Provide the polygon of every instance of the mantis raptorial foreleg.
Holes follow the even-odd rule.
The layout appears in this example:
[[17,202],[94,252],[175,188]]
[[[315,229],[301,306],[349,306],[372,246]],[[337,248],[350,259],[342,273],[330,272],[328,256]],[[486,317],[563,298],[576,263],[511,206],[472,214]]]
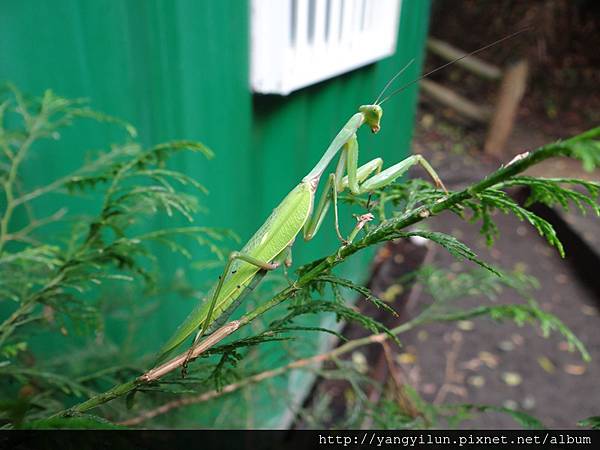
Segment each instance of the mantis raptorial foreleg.
[[[341,234],[339,227],[339,218],[337,202],[337,194],[338,190],[336,174],[333,173],[329,175],[324,191],[324,195],[326,199],[329,193],[333,199],[334,211],[334,228],[338,238],[344,245],[347,241]],[[320,223],[324,214],[325,213],[321,212],[322,216],[318,220]]]
[[338,180],[335,173],[331,173],[328,178],[316,210],[311,219],[307,223],[304,233],[305,240],[310,240],[316,233],[319,229],[326,214],[327,213],[332,199],[334,206],[334,227],[338,238],[344,243],[347,241],[343,238],[339,229],[339,218],[337,204]]
[[[330,174],[320,199],[314,212],[305,225],[303,233],[306,241],[312,239],[319,229],[325,216],[328,211],[332,194],[332,188],[339,192],[341,188],[341,181],[343,177],[346,166],[346,162],[348,153],[346,150],[347,144],[344,144],[334,173]],[[338,237],[342,240],[338,225],[338,215],[336,210],[335,216],[336,230]],[[336,204],[338,198],[334,197]]]
[[[358,193],[358,182],[362,182],[374,169],[379,173],[383,161],[378,158],[379,162],[373,165],[373,161],[357,169],[358,153],[358,144],[355,133],[342,145],[340,156],[334,173],[330,174],[327,181],[317,207],[312,217],[307,223],[304,230],[304,236],[305,240],[310,240],[316,233],[320,227],[332,200],[334,205],[334,225],[337,236],[343,244],[348,244],[348,238],[344,238],[341,233],[339,227],[339,215],[337,205],[337,194],[344,190],[343,180],[351,178],[356,186],[356,190]],[[344,177],[345,170],[349,176]]]
[[[356,192],[358,194],[370,193],[377,189],[383,188],[391,183],[401,176],[412,167],[417,164],[421,165],[433,180],[437,188],[441,188],[447,195],[448,191],[436,172],[428,162],[422,155],[417,154],[411,156],[400,162],[382,171],[381,170],[383,162],[380,158],[375,159],[358,169],[358,172],[365,168],[358,178],[360,183]],[[379,206],[381,219],[385,218],[384,197],[382,193]],[[350,178],[349,176],[342,179],[342,189],[350,185]],[[369,178],[368,177],[376,167],[376,174]]]
[[[446,194],[449,193],[437,173],[423,156],[418,154],[415,154],[396,164],[384,170],[365,181],[360,185],[357,193],[362,194],[367,192],[371,192],[377,189],[387,186],[403,174],[412,167],[417,164],[421,165],[434,181],[436,187],[443,189]],[[349,184],[349,177],[348,180],[343,180],[344,187]]]
[[[343,238],[339,229],[339,217],[337,205],[337,196],[347,188],[355,195],[373,192],[390,184],[415,165],[420,164],[432,178],[436,186],[448,192],[439,176],[425,158],[419,154],[413,155],[398,163],[382,171],[383,162],[382,158],[376,158],[357,168],[358,154],[358,142],[354,134],[343,146],[335,173],[330,174],[317,208],[314,215],[305,228],[305,239],[310,240],[318,230],[333,200],[335,228],[338,238],[346,245],[351,242],[356,235],[368,220],[360,219],[357,225],[348,238]],[[341,178],[345,168],[348,175]],[[383,202],[380,205],[383,210]],[[374,176],[369,176],[374,172]]]

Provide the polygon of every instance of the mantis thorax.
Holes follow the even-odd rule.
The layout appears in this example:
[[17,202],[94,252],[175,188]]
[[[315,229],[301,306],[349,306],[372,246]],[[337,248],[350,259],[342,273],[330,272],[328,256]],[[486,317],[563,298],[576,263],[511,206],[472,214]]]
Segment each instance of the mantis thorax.
[[359,111],[364,115],[364,121],[369,127],[373,133],[377,133],[380,129],[380,121],[383,114],[382,108],[376,104],[371,105],[363,105],[359,107]]

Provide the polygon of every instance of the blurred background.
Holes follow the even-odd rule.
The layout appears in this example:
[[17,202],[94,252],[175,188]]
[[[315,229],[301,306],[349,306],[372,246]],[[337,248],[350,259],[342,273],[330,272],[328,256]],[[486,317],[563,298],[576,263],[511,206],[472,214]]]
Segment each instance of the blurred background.
[[[195,224],[232,229],[245,242],[284,195],[313,167],[334,135],[361,104],[372,103],[391,76],[414,59],[397,81],[398,87],[448,61],[526,27],[530,30],[415,84],[386,103],[381,132],[376,136],[360,131],[361,163],[380,155],[388,166],[418,152],[427,157],[451,191],[466,186],[519,154],[596,126],[600,118],[599,8],[596,1],[542,0],[537,2],[445,0],[369,0],[93,1],[59,0],[51,2],[5,1],[0,8],[0,80],[13,82],[24,92],[39,96],[47,87],[66,97],[87,97],[95,109],[125,119],[137,128],[140,142],[147,146],[175,139],[200,140],[216,153],[210,163],[178,154],[174,166],[203,183],[210,193],[200,200],[205,211],[195,217]],[[533,230],[513,217],[499,217],[500,235],[495,246],[488,248],[476,227],[470,228],[450,214],[434,218],[428,226],[458,237],[491,262],[538,279],[540,287],[533,293],[543,308],[559,316],[581,338],[592,355],[592,363],[583,363],[559,338],[543,339],[535,329],[478,321],[432,325],[402,337],[403,348],[374,346],[356,351],[341,361],[374,381],[364,384],[324,369],[293,372],[205,403],[174,409],[145,426],[200,427],[293,427],[396,426],[373,413],[374,405],[403,405],[402,386],[408,385],[427,402],[489,404],[530,413],[549,427],[572,428],[577,420],[597,414],[600,338],[598,332],[600,289],[596,270],[600,253],[599,223],[590,218],[543,208],[537,212],[556,226],[568,254],[564,261]],[[102,294],[120,302],[104,302],[107,318],[101,332],[75,341],[60,334],[40,333],[29,350],[40,360],[54,361],[90,341],[107,349],[105,357],[123,361],[154,354],[196,303],[189,289],[206,291],[216,277],[218,263],[204,248],[190,248],[192,261],[157,248],[162,291],[152,297],[111,287]],[[401,281],[404,275],[429,268],[446,268],[437,278],[451,280],[470,267],[418,241],[404,241],[350,259],[341,275],[369,286],[400,313],[400,318],[381,317],[390,328],[406,320],[437,293],[429,284]],[[112,128],[83,125],[24,163],[22,185],[36,188],[71,171],[93,150],[120,138]],[[272,342],[253,351],[246,368],[256,373],[331,347],[333,340],[314,333],[291,346]],[[327,226],[311,243],[296,242],[294,269],[337,248],[336,236]],[[600,181],[600,174],[584,172],[579,164],[560,160],[536,168],[532,175],[578,177]],[[48,215],[64,205],[79,212],[94,211],[93,197],[68,200],[58,195],[34,206],[40,215]],[[515,427],[511,418],[493,411],[462,422],[464,427]],[[342,211],[342,227],[350,229],[353,220],[349,208]],[[341,333],[350,338],[363,336],[364,331],[349,326]],[[308,323],[333,327],[332,317]],[[499,293],[497,302],[511,301],[511,291]],[[285,278],[265,284],[266,293]],[[164,225],[166,219],[158,218],[147,227]],[[410,176],[426,177],[418,168]]]
[[[463,188],[519,154],[597,126],[600,121],[600,61],[596,49],[600,43],[600,11],[597,2],[549,0],[539,2],[442,0],[433,2],[426,46],[425,72],[510,33],[530,26],[531,30],[477,55],[474,61],[462,62],[432,75],[421,83],[412,150],[426,156],[451,190]],[[564,260],[534,230],[514,217],[497,215],[500,233],[495,245],[489,249],[476,226],[468,226],[451,213],[445,213],[429,222],[433,229],[452,233],[493,264],[534,276],[540,284],[532,293],[544,310],[557,314],[585,343],[592,354],[592,363],[586,364],[559,338],[542,339],[539,330],[485,321],[464,321],[454,324],[435,324],[402,336],[405,348],[364,354],[375,377],[389,384],[388,395],[402,404],[396,385],[407,383],[433,404],[492,404],[532,414],[548,427],[571,428],[578,419],[597,414],[600,339],[597,332],[600,302],[600,286],[597,275],[600,252],[600,225],[594,214],[587,215],[534,205],[532,209],[551,222],[567,248]],[[377,256],[370,286],[383,298],[391,297],[403,309],[406,321],[433,300],[451,296],[452,282],[460,284],[467,265],[455,261],[446,252],[405,243],[384,247]],[[554,159],[534,168],[527,174],[546,177],[577,177],[599,182],[600,172],[585,172],[579,162],[566,159]],[[329,393],[336,408],[347,413],[359,402],[348,385],[326,382],[316,398]],[[481,428],[516,427],[510,416],[490,411],[466,420],[459,426]],[[416,267],[430,267],[411,289],[399,280]],[[485,296],[470,294],[467,286],[458,295],[465,305],[478,305]],[[514,302],[515,292],[502,292],[497,300],[502,303]],[[370,401],[382,401],[381,393],[374,389],[364,393]],[[386,425],[381,416],[361,423]],[[394,413],[394,408],[383,409],[381,415]],[[427,176],[416,168],[412,176]],[[525,192],[515,191],[514,196],[524,198]],[[337,416],[324,413],[334,424]]]

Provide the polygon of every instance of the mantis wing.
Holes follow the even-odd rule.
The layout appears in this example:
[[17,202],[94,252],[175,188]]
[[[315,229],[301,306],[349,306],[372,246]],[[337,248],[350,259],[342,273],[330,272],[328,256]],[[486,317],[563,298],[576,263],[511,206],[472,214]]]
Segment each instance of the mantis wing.
[[[264,262],[270,262],[287,248],[293,241],[308,219],[312,209],[314,195],[308,182],[300,182],[273,211],[265,222],[243,248],[240,252]],[[237,260],[232,266],[230,272],[222,275],[225,279],[216,301],[210,321],[213,322],[235,302],[256,275],[260,268],[245,261]],[[161,349],[159,361],[163,359],[197,330],[205,321],[209,311],[215,288],[213,287],[204,301],[195,308]]]

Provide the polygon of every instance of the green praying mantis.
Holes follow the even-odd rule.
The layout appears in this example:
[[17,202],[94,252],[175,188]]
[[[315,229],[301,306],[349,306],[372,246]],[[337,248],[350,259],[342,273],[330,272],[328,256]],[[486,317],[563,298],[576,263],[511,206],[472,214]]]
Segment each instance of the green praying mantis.
[[[393,182],[415,164],[421,164],[439,187],[445,189],[438,175],[426,160],[420,155],[414,155],[382,171],[383,160],[378,157],[358,168],[358,144],[356,133],[362,125],[367,125],[373,133],[378,133],[383,110],[378,103],[361,106],[342,128],[333,140],[318,163],[282,201],[244,247],[239,251],[231,253],[209,301],[203,303],[192,312],[162,349],[164,355],[178,346],[200,327],[194,343],[204,336],[214,322],[234,305],[260,271],[274,270],[284,263],[289,266],[291,262],[291,248],[298,234],[302,231],[305,240],[310,240],[316,235],[330,206],[333,201],[336,233],[343,245],[348,245],[372,215],[364,214],[348,237],[344,238],[339,229],[337,201],[338,194],[347,189],[354,195],[372,192]],[[336,170],[329,175],[319,202],[315,208],[315,196],[321,179],[327,167],[340,152]]]
[[[348,189],[352,195],[370,193],[389,185],[415,165],[421,165],[433,180],[437,188],[447,191],[436,171],[421,155],[415,154],[383,170],[383,159],[375,158],[363,165],[358,165],[359,148],[356,133],[364,124],[374,133],[378,133],[383,113],[382,104],[412,84],[447,66],[521,33],[521,30],[445,64],[410,82],[381,99],[394,80],[410,65],[412,61],[391,78],[373,103],[361,106],[339,131],[315,166],[281,202],[241,250],[230,254],[222,274],[213,290],[209,294],[209,300],[202,303],[194,309],[163,347],[160,353],[159,362],[197,331],[192,345],[183,363],[184,370],[192,355],[192,351],[202,338],[208,339],[215,330],[221,326],[243,299],[245,294],[253,288],[267,272],[276,269],[282,264],[291,265],[291,248],[301,231],[306,241],[313,238],[321,226],[328,211],[333,203],[335,231],[343,246],[350,244],[366,223],[374,218],[370,212],[359,216],[357,224],[345,239],[339,229],[337,198],[340,193]],[[317,189],[328,166],[339,155],[338,161],[334,171],[329,174],[320,198],[315,207]]]

